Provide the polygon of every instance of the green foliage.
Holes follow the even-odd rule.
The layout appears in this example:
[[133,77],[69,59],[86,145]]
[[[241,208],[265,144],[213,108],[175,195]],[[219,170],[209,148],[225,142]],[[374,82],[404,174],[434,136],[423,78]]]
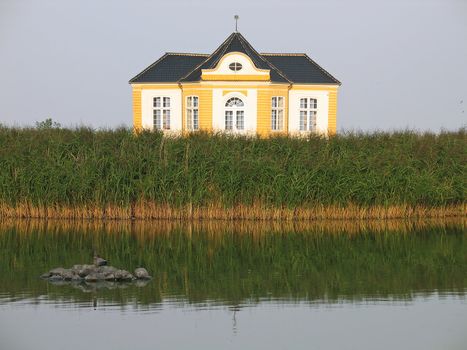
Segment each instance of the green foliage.
[[350,133],[329,138],[314,136],[304,139],[281,137],[266,139],[201,133],[180,137],[164,137],[159,133],[146,132],[136,135],[130,129],[104,130],[96,131],[88,128],[68,129],[50,127],[51,120],[45,123],[46,127],[23,129],[0,127],[0,202],[11,204],[27,202],[39,205],[89,205],[113,204],[127,206],[139,199],[173,206],[217,204],[225,205],[261,203],[274,207],[357,204],[365,206],[406,204],[411,205],[440,206],[465,202],[467,145],[465,129],[437,134],[406,132],[359,134]]
[[47,118],[43,121],[37,122],[35,123],[36,127],[36,129],[40,130],[44,130],[55,128],[61,128],[61,124],[52,120],[52,118]]

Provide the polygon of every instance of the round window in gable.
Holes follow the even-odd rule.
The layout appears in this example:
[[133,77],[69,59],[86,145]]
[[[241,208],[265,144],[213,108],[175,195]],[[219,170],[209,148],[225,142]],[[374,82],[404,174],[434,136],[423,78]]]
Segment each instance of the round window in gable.
[[234,62],[229,65],[229,69],[236,72],[237,71],[238,71],[242,69],[242,65],[241,64],[237,62]]

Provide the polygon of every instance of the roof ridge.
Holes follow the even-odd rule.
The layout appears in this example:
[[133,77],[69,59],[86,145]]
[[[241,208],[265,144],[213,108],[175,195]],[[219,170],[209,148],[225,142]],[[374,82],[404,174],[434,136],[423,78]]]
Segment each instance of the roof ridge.
[[142,75],[157,64],[169,55],[168,54],[167,51],[165,54],[158,59],[145,69],[141,72],[129,80],[129,83],[131,83]]
[[224,44],[228,42],[228,40],[232,40],[231,39],[235,33],[232,33],[229,37],[225,39],[223,43],[212,53],[203,61],[197,66],[185,75],[178,80],[178,82],[182,81],[185,79],[197,70],[205,63],[215,54],[224,46]]
[[341,85],[342,83],[334,77],[328,72],[318,64],[306,54],[303,55],[311,62],[315,65],[324,73],[338,84]]
[[[211,63],[209,68],[213,68],[214,65],[214,68],[224,55],[225,51],[227,50],[228,46],[233,40],[237,33],[238,32],[234,32],[231,36],[229,36],[230,39],[227,43],[226,41],[222,51],[221,52],[221,53],[215,61],[213,61],[212,65]],[[221,45],[222,47],[224,44],[224,43]]]
[[289,79],[287,77],[283,72],[276,67],[270,62],[262,56],[259,52],[255,50],[243,36],[239,33],[238,32],[241,43],[243,40],[255,54],[256,53],[268,66],[269,66],[274,70],[287,81],[290,83],[292,83],[293,82]]
[[261,55],[270,56],[306,56],[306,53],[260,53]]
[[167,55],[172,55],[189,56],[197,56],[208,57],[209,55],[210,54],[194,53],[176,52],[166,52]]
[[[268,66],[268,61],[265,61],[257,51],[255,50],[254,49],[250,43],[240,34],[239,39],[240,42],[245,51],[253,51],[253,53],[256,53]],[[253,62],[253,60],[250,56],[250,58]],[[254,61],[255,65],[257,64]]]

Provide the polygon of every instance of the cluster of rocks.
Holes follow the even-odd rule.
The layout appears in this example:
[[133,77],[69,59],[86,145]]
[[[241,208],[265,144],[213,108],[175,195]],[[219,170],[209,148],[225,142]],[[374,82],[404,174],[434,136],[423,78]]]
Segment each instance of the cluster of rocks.
[[43,274],[41,278],[46,279],[52,282],[64,281],[89,282],[100,282],[104,281],[123,282],[130,282],[136,280],[147,280],[151,279],[146,268],[136,268],[133,274],[125,270],[119,269],[112,266],[84,265],[74,265],[71,269],[66,269],[61,267],[52,269],[48,272]]

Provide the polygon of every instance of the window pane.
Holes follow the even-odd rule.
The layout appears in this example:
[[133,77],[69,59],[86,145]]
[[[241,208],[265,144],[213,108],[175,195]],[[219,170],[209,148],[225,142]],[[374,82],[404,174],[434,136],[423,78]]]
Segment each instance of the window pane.
[[243,130],[244,128],[244,111],[237,111],[236,114],[236,126],[237,130]]
[[317,108],[317,100],[315,99],[310,99],[310,108],[315,109]]
[[225,129],[228,130],[232,130],[233,128],[233,111],[225,111]]
[[170,129],[170,110],[163,110],[163,129],[168,130]]
[[153,127],[156,129],[161,129],[161,110],[154,110],[153,115]]
[[302,98],[301,100],[300,98],[300,108],[307,108],[307,100],[306,98]]
[[196,97],[193,97],[193,107],[196,107],[194,108],[198,107],[198,97],[194,96]]
[[159,97],[155,97],[153,100],[153,106],[156,107],[161,107],[161,98]]
[[191,109],[187,109],[187,128],[188,130],[192,130],[193,129],[192,116],[192,111]]
[[305,111],[300,111],[300,130],[303,131],[307,130],[307,112]]
[[163,100],[163,107],[170,107],[170,98],[168,97],[164,97]]
[[192,106],[192,97],[190,96],[188,97],[187,98],[187,108],[191,108]]
[[277,98],[276,97],[272,97],[272,105],[273,109],[275,107],[277,107]]
[[277,110],[272,110],[271,121],[271,129],[273,130],[277,130]]
[[278,104],[277,102],[278,107],[283,108],[284,104],[284,99],[285,98],[281,97],[276,98],[278,99]]
[[310,114],[310,123],[309,130],[311,131],[315,131],[316,129],[316,120],[317,112],[315,111],[311,111]]
[[193,112],[193,128],[194,130],[198,130],[199,128],[199,124],[198,109],[194,109]]
[[279,110],[278,112],[277,119],[277,129],[275,130],[283,130],[283,110]]
[[232,98],[227,101],[225,106],[227,107],[231,107],[235,106],[240,107],[244,106],[243,101],[240,99],[235,97],[233,98]]

